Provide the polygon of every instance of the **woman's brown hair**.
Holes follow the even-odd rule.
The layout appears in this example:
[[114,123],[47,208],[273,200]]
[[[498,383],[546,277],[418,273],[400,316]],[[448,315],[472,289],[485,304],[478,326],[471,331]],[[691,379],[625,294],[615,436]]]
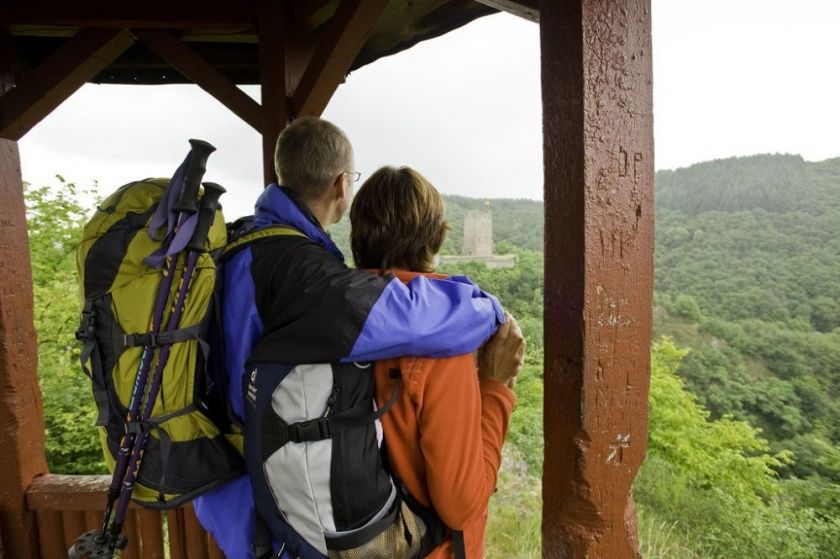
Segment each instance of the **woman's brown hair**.
[[357,267],[378,269],[401,268],[421,272],[432,272],[435,253],[439,251],[449,227],[444,218],[444,206],[442,196],[420,173],[408,167],[398,168],[387,166],[379,169],[365,181],[354,198],[350,212],[352,254]]

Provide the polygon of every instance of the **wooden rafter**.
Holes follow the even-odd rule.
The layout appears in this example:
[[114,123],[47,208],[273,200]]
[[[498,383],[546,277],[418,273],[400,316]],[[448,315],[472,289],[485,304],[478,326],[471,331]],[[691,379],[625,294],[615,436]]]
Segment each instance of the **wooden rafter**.
[[294,3],[292,10],[295,23],[300,27],[306,29],[314,29],[327,21],[335,12],[339,4],[340,0],[309,0],[304,2],[300,1]]
[[16,88],[0,97],[0,137],[15,140],[19,139],[86,82],[108,66],[133,43],[133,39],[126,30],[101,29],[82,29],[17,84]]
[[331,97],[349,70],[353,61],[363,46],[387,4],[389,0],[343,0],[332,19],[326,24],[319,36],[317,46],[292,99],[293,116],[320,116]]
[[539,0],[475,0],[480,3],[497,9],[526,19],[534,22],[539,23],[540,19]]
[[261,120],[262,114],[260,105],[224,76],[204,59],[170,33],[165,31],[135,31],[134,35],[145,45],[182,74],[197,85],[212,95],[254,129],[261,131]]

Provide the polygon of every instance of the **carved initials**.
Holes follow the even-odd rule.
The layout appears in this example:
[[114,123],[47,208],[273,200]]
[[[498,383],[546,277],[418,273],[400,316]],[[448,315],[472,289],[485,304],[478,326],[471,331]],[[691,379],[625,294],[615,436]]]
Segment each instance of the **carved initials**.
[[[620,178],[627,178],[631,176],[630,171],[630,159],[629,152],[623,147],[619,147],[619,157],[618,174]],[[632,176],[633,180],[637,180],[639,175],[639,163],[643,161],[643,155],[639,152],[633,152],[632,161]]]

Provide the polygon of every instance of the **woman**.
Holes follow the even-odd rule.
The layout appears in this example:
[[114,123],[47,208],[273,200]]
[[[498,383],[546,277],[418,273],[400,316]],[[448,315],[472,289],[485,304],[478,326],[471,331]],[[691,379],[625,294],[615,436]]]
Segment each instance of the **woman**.
[[[484,537],[489,499],[494,490],[501,459],[501,449],[515,402],[513,387],[515,376],[498,375],[495,371],[510,370],[492,359],[520,359],[524,350],[524,341],[504,351],[483,351],[477,368],[475,354],[439,359],[410,357],[376,362],[377,405],[384,406],[395,386],[392,370],[399,369],[403,388],[397,402],[382,418],[387,454],[393,475],[402,483],[410,496],[424,507],[432,507],[446,526],[455,531],[462,531],[466,557],[479,558],[484,555]],[[405,283],[421,274],[431,277],[446,277],[433,272],[433,261],[443,242],[448,226],[444,219],[443,200],[435,188],[414,169],[385,167],[373,174],[358,191],[350,210],[352,251],[356,265],[380,273],[394,274]],[[435,558],[454,557],[458,538],[449,537],[428,556]],[[510,315],[504,328],[519,330]]]

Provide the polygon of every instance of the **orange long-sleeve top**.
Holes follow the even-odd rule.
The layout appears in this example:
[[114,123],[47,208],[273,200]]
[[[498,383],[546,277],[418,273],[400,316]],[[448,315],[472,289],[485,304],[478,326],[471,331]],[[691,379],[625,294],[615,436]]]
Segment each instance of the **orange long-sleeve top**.
[[[516,400],[514,393],[504,384],[496,381],[479,379],[474,353],[449,358],[437,359],[410,357],[379,361],[376,365],[376,388],[378,405],[383,406],[392,393],[396,381],[390,378],[390,368],[400,368],[403,385],[402,392],[392,408],[381,419],[390,463],[394,473],[413,497],[425,506],[432,506],[446,525],[455,530],[463,530],[467,558],[481,558],[484,554],[484,537],[489,499],[494,491],[501,462],[501,450]],[[447,539],[428,556],[434,559],[454,557],[451,539]],[[406,283],[419,274],[397,270],[391,272]],[[425,274],[431,277],[446,277],[434,274]]]

